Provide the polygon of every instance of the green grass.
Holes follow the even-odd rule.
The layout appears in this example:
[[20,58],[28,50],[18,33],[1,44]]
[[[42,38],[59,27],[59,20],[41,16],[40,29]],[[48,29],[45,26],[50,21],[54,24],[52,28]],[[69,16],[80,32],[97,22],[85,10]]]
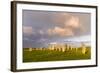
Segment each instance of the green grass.
[[91,49],[90,48],[86,49],[86,54],[82,54],[81,52],[81,48],[80,50],[79,48],[77,52],[75,52],[74,48],[71,52],[71,50],[64,52],[57,51],[45,50],[39,50],[27,51],[29,50],[24,48],[23,53],[23,62],[35,62],[48,61],[58,61],[71,60],[79,60],[90,59],[91,57],[91,51],[90,53]]

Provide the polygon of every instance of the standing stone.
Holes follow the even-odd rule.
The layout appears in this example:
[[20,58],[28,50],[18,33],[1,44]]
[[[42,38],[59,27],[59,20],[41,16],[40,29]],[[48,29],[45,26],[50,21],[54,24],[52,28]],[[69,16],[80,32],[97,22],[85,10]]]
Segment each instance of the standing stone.
[[82,44],[82,54],[85,54],[86,52],[86,48],[85,44]]
[[32,48],[29,48],[29,51],[32,51]]

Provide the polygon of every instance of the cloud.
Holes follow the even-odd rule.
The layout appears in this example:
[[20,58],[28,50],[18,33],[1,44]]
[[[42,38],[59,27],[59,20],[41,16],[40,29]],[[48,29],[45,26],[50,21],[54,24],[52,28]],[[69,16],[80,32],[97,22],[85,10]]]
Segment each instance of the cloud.
[[69,36],[73,36],[74,34],[71,28],[65,28],[57,27],[57,26],[53,29],[48,29],[48,31],[47,31],[50,36],[52,36],[57,35],[62,37]]
[[[86,19],[83,19],[84,17],[77,14],[73,14],[73,13],[56,13],[54,19],[53,20],[56,23],[56,26],[58,26],[58,27],[63,27],[65,29],[69,28],[71,30],[72,30],[75,35],[80,34],[80,31],[81,33],[84,33],[88,31],[86,30],[86,25],[85,24],[86,22],[83,22],[83,20],[85,21]],[[78,32],[76,33],[76,32]],[[86,16],[86,15],[85,15]],[[82,19],[83,19],[83,20]],[[54,24],[55,25],[55,24]],[[79,30],[79,31],[78,30]]]
[[[83,30],[83,29],[81,25],[80,22],[79,17],[78,16],[74,16],[67,13],[61,13],[59,16],[57,13],[56,17],[58,17],[57,20],[58,18],[57,22],[58,21],[63,24],[58,25],[56,24],[54,24],[54,28],[48,28],[44,31],[43,29],[38,29],[37,31],[34,27],[34,31],[33,28],[30,26],[24,26],[23,28],[23,32],[27,35],[32,35],[33,34],[38,35],[42,35],[55,36],[64,37],[77,35],[75,33],[76,29],[79,29],[79,32],[81,27],[82,28],[81,30]],[[61,20],[61,18],[64,18],[64,20]]]
[[[70,14],[66,13],[63,13],[59,15],[57,13],[58,17],[59,18],[54,19],[56,20],[57,23],[58,21],[58,25],[55,25],[55,27],[51,29],[47,29],[49,30],[47,31],[50,36],[58,35],[59,36],[63,37],[67,36],[71,36],[75,35],[76,28],[77,30],[81,30],[79,29],[83,30],[83,29],[81,25],[80,20],[78,16],[74,16]],[[59,23],[60,23],[60,24],[59,25]],[[81,29],[81,28],[82,28],[82,29]]]
[[55,23],[59,26],[66,27],[71,27],[75,29],[79,28],[81,24],[80,22],[80,18],[76,15],[73,15],[69,13],[56,13],[54,16],[54,18],[52,18],[54,23]]
[[59,13],[55,14],[53,21],[55,22],[53,23],[55,23],[59,26],[66,27],[70,27],[74,29],[77,29],[81,27],[82,29],[81,25],[82,25],[80,21],[80,18],[78,16],[70,14],[71,13]]
[[23,40],[28,41],[32,41],[34,42],[37,41],[26,37],[24,37]]
[[65,21],[70,17],[70,14],[66,13],[55,13],[54,16],[54,18],[52,18],[53,22],[57,24],[58,25],[62,25],[63,26]]
[[41,29],[38,29],[38,30],[34,28],[34,29],[30,26],[23,26],[23,33],[27,35],[44,35],[45,33],[46,32]]
[[27,35],[29,35],[33,34],[33,30],[31,26],[23,26],[23,33]]
[[71,16],[68,21],[67,19],[65,22],[65,26],[68,27],[69,26],[76,29],[81,27],[79,26],[81,25],[80,22],[79,17],[75,16]]
[[84,24],[83,26],[82,24],[79,17],[77,16],[71,16],[68,21],[67,19],[65,22],[65,27],[69,27],[73,29],[73,30],[77,30],[76,29],[82,32],[85,32],[87,30],[84,28]]
[[42,30],[37,31],[40,33],[38,34],[44,35],[46,33]]
[[[80,17],[76,15],[74,15],[70,13],[59,13],[55,14],[55,15],[53,20],[55,24],[54,23],[55,27],[57,27],[61,28],[60,31],[58,30],[57,32],[55,28],[53,29],[52,30],[48,30],[49,32],[47,33],[52,34],[54,34],[54,31],[53,30],[55,29],[57,35],[58,32],[60,32],[61,36],[70,36],[80,34],[79,32],[80,31],[81,32],[83,33],[87,30],[84,30],[84,25],[82,25]],[[62,29],[63,29],[63,30],[62,31]],[[76,34],[76,32],[77,32],[77,33]],[[79,30],[79,31],[78,31],[78,30]]]
[[[61,13],[63,12],[55,13],[57,12],[53,13],[50,13],[52,14],[48,13],[47,14],[43,12],[38,13],[33,13],[33,12],[31,13],[35,15],[36,14],[37,18],[37,19],[33,17],[34,19],[32,20],[39,20],[35,22],[40,22],[36,25],[37,24],[31,24],[31,28],[30,26],[24,26],[23,30],[25,31],[22,31],[26,34],[30,35],[33,34],[41,37],[42,34],[42,38],[44,36],[49,36],[47,37],[51,36],[55,36],[54,37],[56,36],[61,37],[59,36],[63,37],[80,35],[81,34],[87,32],[87,30],[83,28],[86,26],[82,24],[85,24],[83,23],[82,22],[82,16],[78,15],[80,14],[76,14],[65,12]],[[43,14],[45,18],[41,18],[40,16],[42,16]],[[43,24],[44,25],[39,25],[39,24]],[[45,23],[40,23],[43,22]],[[33,30],[32,28],[33,26]]]
[[42,38],[37,41],[42,43],[47,41],[47,39],[46,38]]

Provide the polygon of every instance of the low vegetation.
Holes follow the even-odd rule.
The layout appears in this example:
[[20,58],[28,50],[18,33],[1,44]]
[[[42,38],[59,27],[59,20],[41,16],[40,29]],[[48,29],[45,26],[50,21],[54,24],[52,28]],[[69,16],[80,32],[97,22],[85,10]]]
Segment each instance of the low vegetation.
[[78,48],[76,52],[74,48],[72,49],[66,50],[65,52],[52,50],[44,49],[46,50],[40,50],[32,49],[32,51],[29,51],[29,48],[23,48],[23,62],[36,62],[49,61],[58,61],[71,60],[80,60],[91,59],[91,48],[89,47],[86,48],[86,53],[84,54],[82,54],[82,48]]

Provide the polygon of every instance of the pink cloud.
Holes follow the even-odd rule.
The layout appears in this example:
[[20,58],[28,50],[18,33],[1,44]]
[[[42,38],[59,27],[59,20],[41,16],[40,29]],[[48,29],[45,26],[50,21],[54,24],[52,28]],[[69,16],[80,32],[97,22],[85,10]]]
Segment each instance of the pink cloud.
[[67,27],[71,27],[75,29],[80,28],[80,21],[78,17],[76,16],[71,16],[68,21],[67,19],[65,22],[65,26]]
[[[56,25],[53,29],[48,29],[48,31],[47,31],[49,35],[53,36],[54,35],[62,36],[63,37],[68,36],[72,36],[76,33],[74,31],[77,29],[81,30],[80,29],[83,30],[83,27],[81,26],[79,17],[78,16],[74,16],[70,14],[66,13],[61,13],[63,14],[58,14],[60,15],[56,14],[59,15],[55,17],[57,17],[54,21],[58,23],[60,25]],[[81,29],[81,28],[82,28],[82,29]]]
[[55,14],[55,19],[52,20],[57,24],[56,26],[62,27],[66,29],[67,28],[69,28],[73,30],[77,29],[81,29],[83,32],[84,29],[82,25],[78,16],[73,15],[69,13],[57,13],[59,14]]
[[30,26],[23,26],[23,33],[28,34],[26,35],[30,35],[34,33],[32,27]]
[[69,36],[73,36],[74,34],[71,28],[66,28],[56,27],[53,29],[48,29],[48,34],[52,36],[55,35],[62,36],[60,37]]
[[66,13],[56,13],[54,16],[56,17],[51,19],[58,25],[62,25],[63,27],[65,20],[66,22],[66,18],[67,20],[70,16],[70,14]]

